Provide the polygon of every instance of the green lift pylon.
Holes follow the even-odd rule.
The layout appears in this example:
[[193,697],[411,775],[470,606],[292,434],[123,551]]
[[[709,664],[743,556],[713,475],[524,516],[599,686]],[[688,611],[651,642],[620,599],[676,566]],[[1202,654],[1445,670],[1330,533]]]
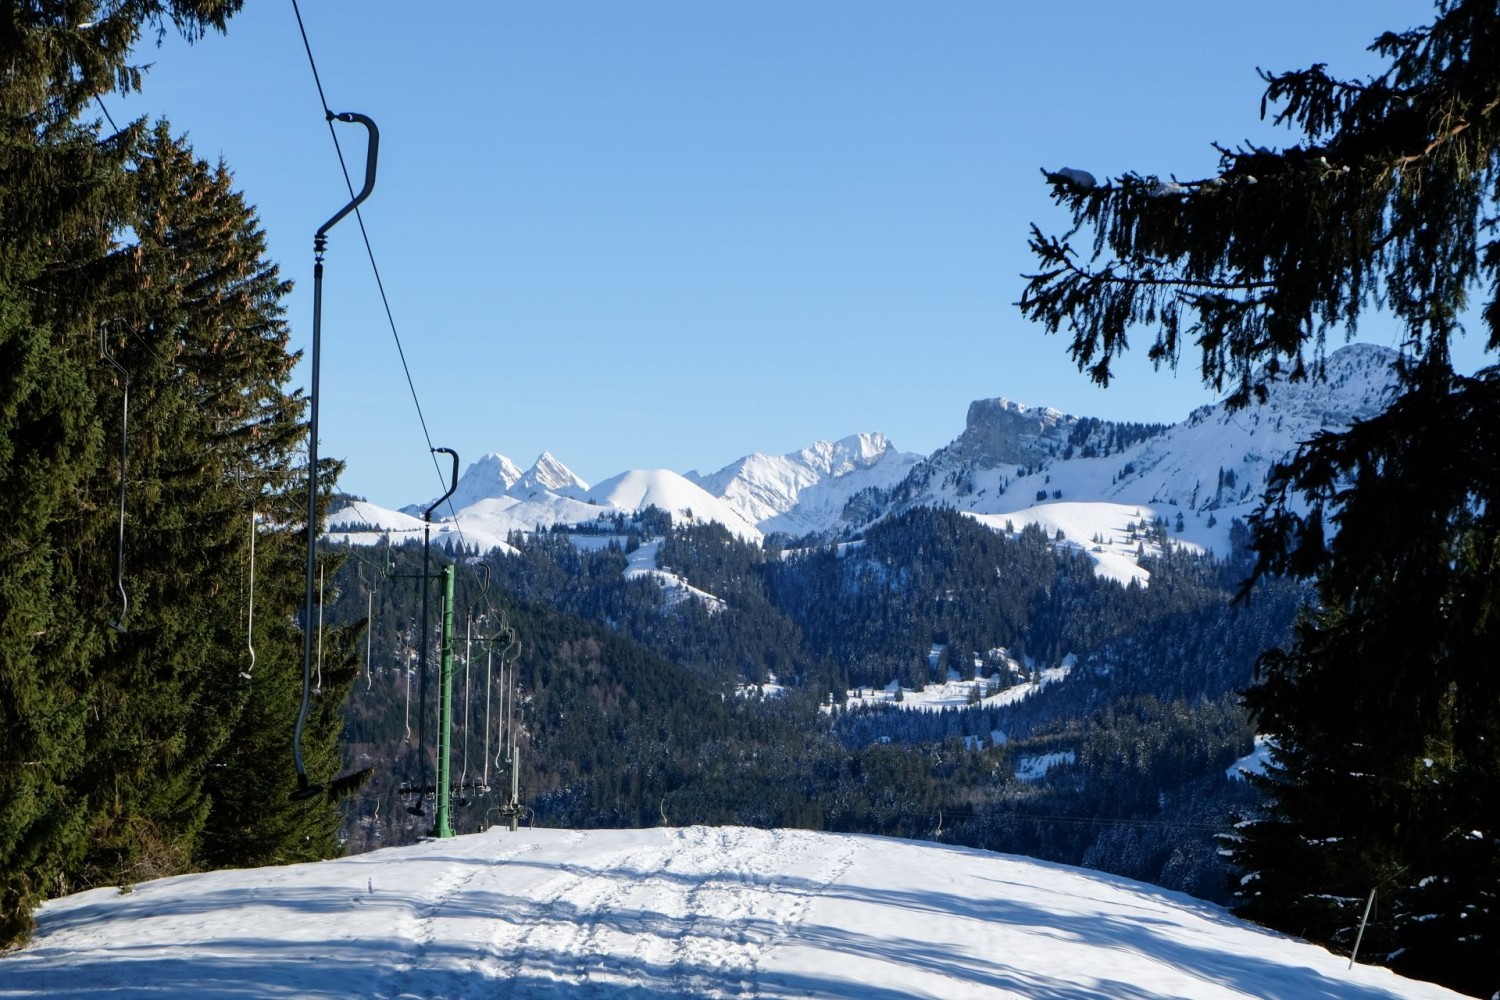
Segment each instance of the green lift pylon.
[[441,680],[437,787],[436,794],[436,824],[431,836],[449,839],[455,835],[450,822],[452,714],[454,590],[454,567],[450,565],[443,568],[443,598],[441,644]]

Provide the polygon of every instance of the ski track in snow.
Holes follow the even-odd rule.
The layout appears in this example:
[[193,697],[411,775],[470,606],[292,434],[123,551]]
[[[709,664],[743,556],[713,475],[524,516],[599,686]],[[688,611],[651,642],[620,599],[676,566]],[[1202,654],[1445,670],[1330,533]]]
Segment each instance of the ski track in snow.
[[785,880],[784,872],[806,866],[808,845],[787,831],[693,828],[663,832],[660,846],[621,852],[604,864],[585,868],[569,865],[540,888],[534,914],[500,919],[490,945],[498,959],[507,962],[508,997],[531,995],[539,980],[550,980],[577,996],[615,996],[632,991],[659,991],[665,986],[673,996],[760,996],[758,981],[762,960],[798,925],[812,898],[846,871],[853,860],[852,843],[830,856],[814,856],[819,868],[812,880]]
[[[427,977],[434,973],[441,975],[441,964],[435,969],[432,955],[433,943],[444,929],[439,926],[455,903],[486,870],[485,866],[475,864],[464,867],[452,867],[440,876],[413,913],[404,914],[398,924],[398,936],[413,941],[409,957],[397,962],[398,984],[393,990],[377,993],[377,997],[418,998],[427,995],[432,983]],[[492,966],[481,960],[458,960],[466,979],[476,972],[489,978],[493,975]],[[523,844],[520,855],[538,850],[537,844]],[[513,858],[506,857],[496,860],[495,865],[507,864]]]
[[[397,960],[373,995],[382,1000],[469,996],[476,978],[494,982],[494,997],[664,995],[691,997],[760,997],[761,968],[767,957],[793,934],[818,896],[850,869],[857,849],[851,837],[812,838],[794,831],[694,827],[660,831],[660,843],[632,846],[600,855],[588,865],[555,862],[545,844],[510,841],[517,849],[491,859],[427,858],[450,864],[406,905],[392,927]],[[588,833],[573,833],[567,846],[586,842]],[[534,870],[520,879],[526,890],[517,894],[518,868]]]
[[1447,1000],[1457,994],[1363,966],[1349,969],[1346,958],[1241,924],[1218,907],[1124,879],[988,852],[872,837],[790,830],[691,827],[626,831],[502,830],[393,848],[322,863],[178,876],[122,889],[98,888],[46,903],[32,944],[0,958],[0,1000],[119,1000],[294,998],[298,1000],[528,1000],[829,997],[865,1000],[1032,1000]]

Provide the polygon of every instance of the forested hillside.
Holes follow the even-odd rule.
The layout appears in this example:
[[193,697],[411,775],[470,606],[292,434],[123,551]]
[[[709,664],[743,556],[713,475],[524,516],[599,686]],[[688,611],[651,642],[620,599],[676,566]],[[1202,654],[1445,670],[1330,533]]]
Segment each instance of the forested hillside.
[[[660,510],[604,521],[588,532],[556,529],[510,539],[517,553],[470,556],[459,568],[455,718],[456,825],[461,831],[500,822],[510,779],[501,735],[512,685],[524,800],[535,822],[590,827],[729,822],[932,838],[1100,867],[1218,898],[1224,890],[1213,838],[1252,794],[1224,772],[1251,748],[1251,731],[1236,692],[1250,683],[1255,651],[1286,636],[1300,590],[1266,585],[1244,606],[1229,603],[1243,565],[1175,552],[1151,564],[1151,586],[1126,586],[1098,577],[1087,557],[1054,545],[1038,530],[997,533],[954,511],[917,508],[883,523],[854,544],[792,552],[745,543],[717,525],[675,525]],[[431,826],[432,802],[412,816],[418,797],[398,790],[423,784],[419,745],[434,746],[438,637],[429,636],[428,725],[420,725],[421,548],[353,549],[338,576],[335,619],[353,621],[372,609],[370,674],[354,687],[346,727],[361,760],[379,767],[368,793],[351,805],[345,831],[354,850],[406,841]],[[977,670],[976,704],[944,711],[845,707],[848,691],[900,682],[909,690]],[[1034,696],[1007,704],[1001,692],[1066,661],[1072,673]],[[663,576],[626,573],[635,558],[652,551]],[[520,653],[499,636],[502,627],[515,630]],[[1022,666],[1003,675],[992,668],[1002,660]]]

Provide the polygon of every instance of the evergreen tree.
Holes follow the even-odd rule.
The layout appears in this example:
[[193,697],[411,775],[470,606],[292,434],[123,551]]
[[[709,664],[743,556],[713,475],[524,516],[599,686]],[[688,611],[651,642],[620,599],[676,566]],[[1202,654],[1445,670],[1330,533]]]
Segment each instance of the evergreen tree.
[[[191,38],[225,25],[238,0],[131,0],[107,5],[39,1],[8,5],[0,23],[0,490],[14,510],[0,536],[0,946],[25,936],[35,902],[76,885],[168,874],[208,863],[258,863],[332,854],[337,814],[330,800],[290,805],[289,743],[300,689],[299,550],[306,536],[296,492],[303,402],[286,388],[293,364],[279,302],[288,289],[269,262],[254,214],[230,185],[228,171],[202,163],[164,124],[104,134],[83,116],[96,95],[141,84],[127,56],[144,29],[173,27]],[[324,779],[337,770],[340,701],[352,678],[347,634],[329,636],[322,697],[307,734],[309,768]],[[262,513],[255,623],[256,670],[247,682],[249,609],[246,585],[252,509]]]
[[1074,360],[1103,385],[1135,328],[1154,324],[1153,360],[1176,364],[1185,341],[1197,342],[1203,378],[1246,406],[1276,377],[1317,377],[1327,332],[1351,330],[1368,307],[1383,304],[1404,330],[1398,393],[1387,412],[1344,433],[1323,433],[1274,474],[1253,531],[1258,571],[1316,578],[1319,598],[1288,647],[1262,660],[1263,682],[1246,697],[1276,747],[1263,812],[1242,827],[1232,849],[1246,879],[1239,899],[1243,912],[1287,930],[1348,948],[1370,888],[1384,900],[1361,955],[1384,956],[1395,969],[1486,994],[1500,986],[1491,952],[1500,940],[1500,677],[1492,668],[1500,565],[1500,370],[1490,366],[1471,379],[1453,373],[1448,350],[1476,286],[1489,289],[1481,312],[1490,353],[1500,348],[1500,244],[1494,239],[1500,183],[1500,15],[1493,1],[1443,0],[1431,25],[1377,39],[1386,70],[1363,81],[1334,80],[1323,67],[1266,76],[1266,107],[1301,140],[1283,149],[1221,147],[1220,174],[1193,182],[1132,174],[1104,183],[1073,168],[1047,174],[1055,198],[1092,239],[1083,250],[1034,228],[1031,245],[1043,268],[1030,278],[1020,308],[1051,331],[1069,330]]

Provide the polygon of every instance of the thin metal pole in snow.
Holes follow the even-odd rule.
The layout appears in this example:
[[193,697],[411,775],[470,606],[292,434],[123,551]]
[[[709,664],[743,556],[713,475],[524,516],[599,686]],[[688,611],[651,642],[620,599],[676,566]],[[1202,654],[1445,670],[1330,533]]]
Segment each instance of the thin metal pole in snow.
[[511,795],[509,806],[510,824],[510,832],[517,832],[520,812],[519,803],[519,748],[515,747],[512,754]]
[[1349,966],[1351,970],[1356,961],[1359,948],[1368,922],[1375,897],[1376,891],[1373,887],[1370,893],[1350,960]]
[[493,648],[487,645],[487,657],[485,686],[486,694],[485,698],[483,766],[483,774],[481,785],[487,791],[489,787],[488,777],[490,762],[489,758],[490,738]]
[[366,643],[365,671],[367,682],[367,690],[369,690],[372,683],[371,666],[371,650],[373,635],[373,607],[374,589],[367,594]]
[[505,701],[505,713],[504,726],[506,754],[506,762],[510,763],[513,758],[513,748],[515,743],[513,719],[518,661],[518,657],[512,659],[510,665],[509,682],[504,691]]
[[459,786],[461,794],[467,780],[469,733],[471,728],[470,697],[470,671],[472,624],[472,614],[466,618],[466,629],[464,663],[465,668],[463,721],[464,729],[462,752],[462,766]]
[[405,680],[405,714],[404,718],[405,726],[405,741],[409,746],[411,737],[410,716],[411,692],[411,657],[408,651],[406,666],[403,672]]

